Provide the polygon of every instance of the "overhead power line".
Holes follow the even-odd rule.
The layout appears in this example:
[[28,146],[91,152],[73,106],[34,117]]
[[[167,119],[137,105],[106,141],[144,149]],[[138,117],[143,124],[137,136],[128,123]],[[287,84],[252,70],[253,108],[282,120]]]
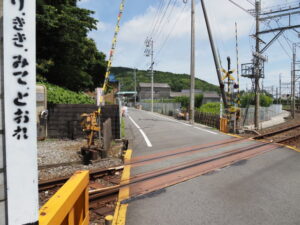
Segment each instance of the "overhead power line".
[[147,36],[151,36],[151,35],[153,32],[159,20],[160,16],[160,15],[162,11],[165,6],[164,2],[165,4],[165,1],[164,0],[160,0],[160,2],[157,10],[156,11],[156,12],[152,21],[152,25],[151,26],[150,31]]
[[154,27],[156,28],[154,28],[152,33],[151,33],[149,37],[153,37],[160,27],[166,15],[166,13],[168,10],[172,1],[173,0],[169,0],[168,3],[164,9],[162,13],[163,13],[161,17],[160,18],[159,22],[158,22],[157,26]]
[[157,31],[156,36],[155,35],[151,38],[157,39],[155,40],[159,40],[160,35],[163,33],[164,29],[169,22],[175,7],[178,0],[174,0],[173,4],[168,14],[167,18],[166,18],[164,23],[162,25]]
[[156,60],[163,49],[168,41],[172,33],[173,33],[176,26],[178,22],[182,17],[183,13],[184,13],[186,8],[186,3],[185,5],[180,12],[176,17],[175,24],[174,22],[173,26],[170,26],[170,29],[166,37],[162,42],[162,43],[159,48],[156,54],[156,56],[155,60]]

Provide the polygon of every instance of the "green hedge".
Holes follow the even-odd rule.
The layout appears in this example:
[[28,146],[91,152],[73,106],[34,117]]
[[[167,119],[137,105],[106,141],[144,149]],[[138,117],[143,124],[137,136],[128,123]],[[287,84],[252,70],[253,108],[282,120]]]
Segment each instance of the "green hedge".
[[89,96],[81,92],[78,93],[52,84],[44,82],[40,82],[36,84],[41,84],[46,86],[47,87],[47,91],[48,103],[57,104],[95,104],[95,100]]
[[207,113],[218,114],[220,113],[220,103],[216,102],[211,102],[213,103],[209,103],[205,104],[199,108],[195,109],[199,112]]
[[[248,106],[249,105],[255,105],[255,94],[253,93],[246,93],[242,95],[241,100],[241,107],[244,108]],[[260,106],[264,107],[268,107],[273,104],[273,99],[270,97],[264,94],[260,94]]]
[[[188,109],[189,107],[190,102],[190,98],[186,96],[179,96],[181,97],[176,97],[175,96],[174,101],[177,102],[181,103],[181,106],[184,108]],[[199,94],[195,95],[195,107],[197,108],[201,106],[202,104],[203,96],[202,94]]]

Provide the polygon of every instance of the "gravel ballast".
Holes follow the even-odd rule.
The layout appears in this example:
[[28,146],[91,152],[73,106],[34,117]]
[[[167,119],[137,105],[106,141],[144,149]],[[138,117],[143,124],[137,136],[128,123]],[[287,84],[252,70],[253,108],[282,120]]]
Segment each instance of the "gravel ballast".
[[110,158],[102,159],[90,165],[86,166],[81,163],[81,158],[79,154],[81,147],[85,145],[86,140],[82,139],[74,140],[68,140],[51,139],[47,140],[38,142],[38,156],[39,176],[39,180],[47,180],[65,176],[71,176],[75,171],[82,170],[91,170],[109,167],[117,166],[122,164],[122,160],[115,158]]

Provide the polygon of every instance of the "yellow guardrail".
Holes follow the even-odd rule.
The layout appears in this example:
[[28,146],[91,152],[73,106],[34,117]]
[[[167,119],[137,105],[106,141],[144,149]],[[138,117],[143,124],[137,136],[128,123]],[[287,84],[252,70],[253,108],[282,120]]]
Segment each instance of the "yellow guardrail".
[[88,191],[89,177],[89,171],[78,171],[55,193],[44,206],[42,206],[39,212],[39,225],[89,225],[89,195]]
[[226,118],[220,118],[220,131],[226,133],[230,132],[228,130],[228,119]]

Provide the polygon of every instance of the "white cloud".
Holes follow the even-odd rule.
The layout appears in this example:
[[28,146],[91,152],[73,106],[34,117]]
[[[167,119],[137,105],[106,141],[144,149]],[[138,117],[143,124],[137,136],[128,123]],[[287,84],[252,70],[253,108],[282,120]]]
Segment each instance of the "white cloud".
[[100,32],[104,31],[102,32],[107,31],[107,28],[109,25],[103,22],[99,21],[98,21],[96,26],[98,31],[102,31]]
[[[189,73],[190,55],[190,5],[183,11],[183,4],[181,1],[173,7],[172,14],[166,14],[164,21],[161,25],[159,31],[154,35],[155,55],[156,60],[155,69],[160,70],[178,73]],[[224,65],[225,64],[227,55],[232,57],[232,67],[236,68],[235,61],[235,28],[234,23],[238,21],[238,28],[240,47],[239,51],[241,63],[250,62],[252,53],[251,45],[254,45],[254,40],[248,36],[253,32],[254,26],[254,19],[249,15],[232,4],[227,0],[207,0],[206,5],[214,37]],[[120,34],[118,40],[115,58],[113,62],[113,66],[120,66],[137,67],[140,69],[147,69],[149,65],[149,58],[144,57],[144,42],[151,29],[155,23],[154,19],[158,8],[150,6],[147,10],[138,14],[126,21],[122,22]],[[217,78],[208,38],[201,7],[199,1],[196,5],[196,74],[201,79],[217,84]],[[290,60],[280,45],[274,44],[267,52],[270,60],[266,65],[266,81],[270,84],[277,85],[278,75],[280,71],[286,80],[289,74]],[[114,31],[114,25],[108,24],[98,23],[99,31],[90,34],[96,41],[100,49],[108,54],[111,45],[111,41]],[[278,3],[282,3],[282,0],[263,0],[263,7],[271,6]],[[246,1],[242,1],[234,0],[247,10],[254,7]],[[242,88],[250,86],[251,82],[247,79],[242,79],[241,84]],[[284,39],[280,39],[286,51],[290,51]],[[272,37],[270,35],[263,38],[267,41]],[[165,47],[160,51],[162,45]],[[164,42],[168,36],[168,41]]]

